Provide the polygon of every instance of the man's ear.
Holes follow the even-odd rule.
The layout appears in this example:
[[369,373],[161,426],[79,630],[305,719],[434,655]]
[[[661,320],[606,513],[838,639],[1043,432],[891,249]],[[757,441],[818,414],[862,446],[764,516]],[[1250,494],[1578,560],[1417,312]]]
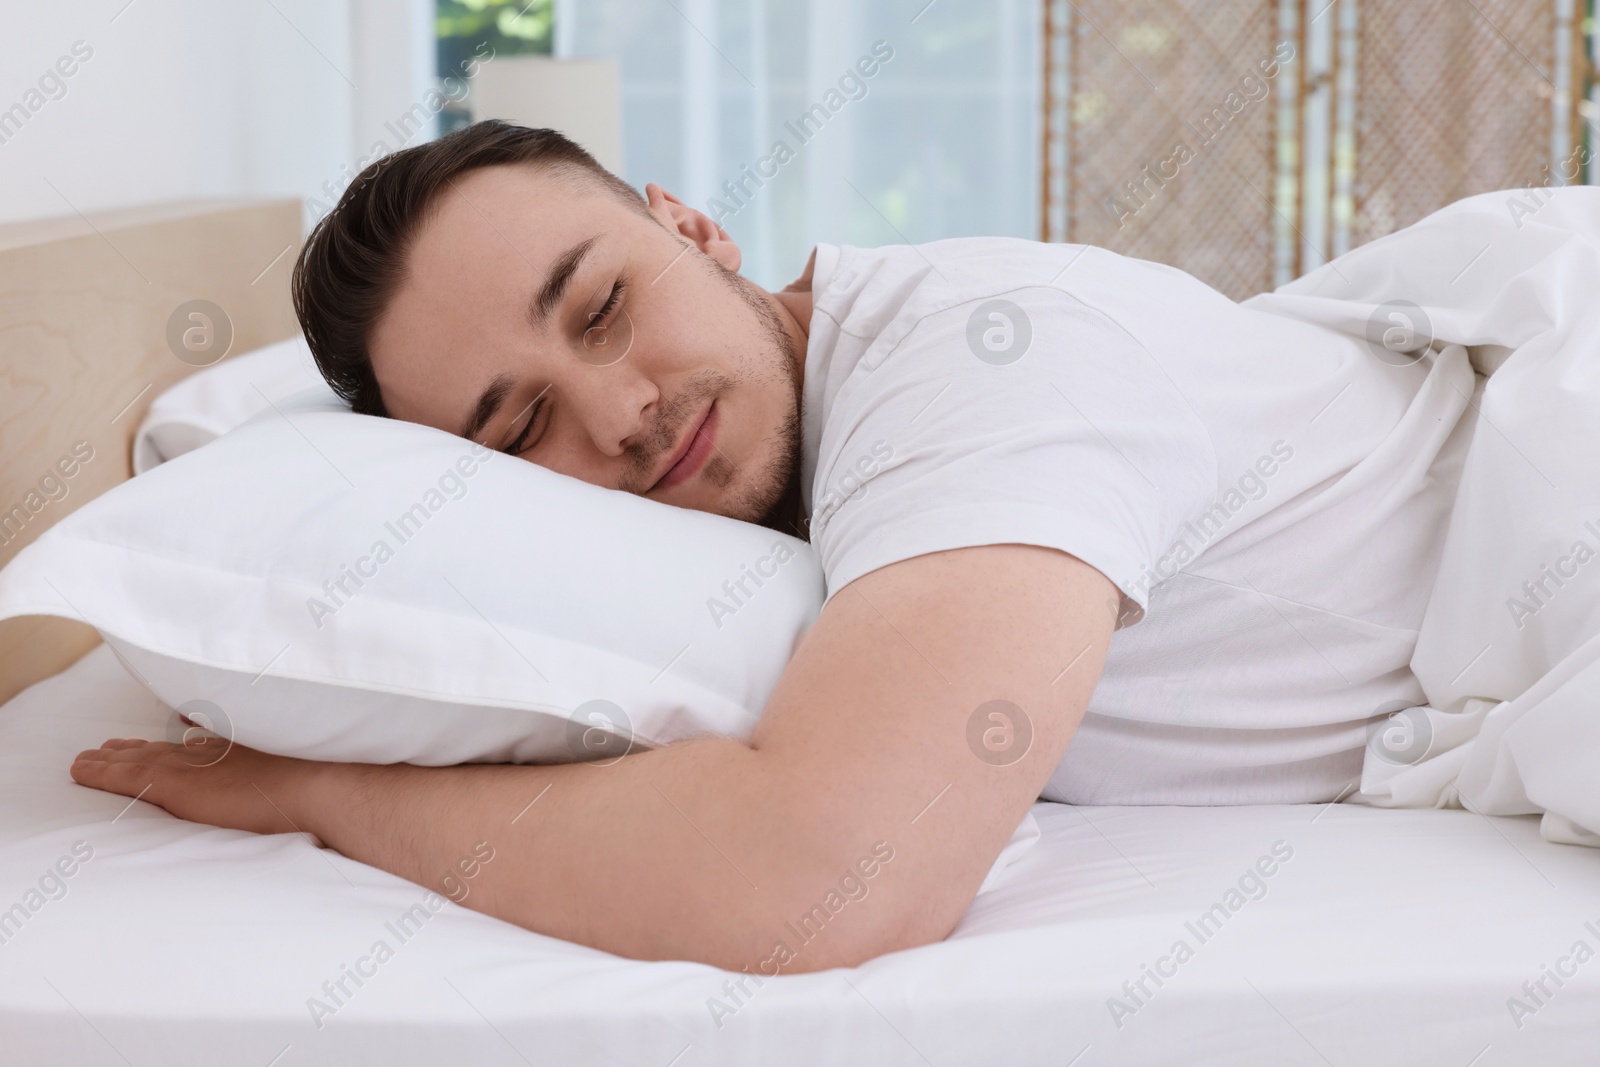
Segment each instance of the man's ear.
[[649,210],[666,228],[686,238],[701,251],[729,270],[738,271],[742,260],[739,248],[723,228],[701,212],[690,207],[655,183],[646,183],[645,193]]

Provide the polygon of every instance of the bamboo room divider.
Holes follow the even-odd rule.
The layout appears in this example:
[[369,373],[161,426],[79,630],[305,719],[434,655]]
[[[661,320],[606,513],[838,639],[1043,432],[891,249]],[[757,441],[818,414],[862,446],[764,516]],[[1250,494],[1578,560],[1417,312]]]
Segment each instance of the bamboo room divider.
[[1587,0],[1044,0],[1042,239],[1088,243],[1182,267],[1237,299],[1270,289],[1365,241],[1391,232],[1460,197],[1496,189],[1594,182],[1597,175],[1588,39],[1583,35]]

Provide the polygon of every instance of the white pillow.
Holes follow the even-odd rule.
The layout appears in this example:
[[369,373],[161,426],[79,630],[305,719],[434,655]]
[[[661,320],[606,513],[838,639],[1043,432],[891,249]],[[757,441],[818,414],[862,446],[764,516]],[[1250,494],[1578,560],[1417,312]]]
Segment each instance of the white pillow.
[[133,467],[136,476],[215,439],[277,403],[281,409],[291,397],[299,410],[311,407],[348,410],[319,373],[302,338],[298,336],[227,359],[192,374],[157,396],[134,436]]
[[45,613],[80,618],[94,626],[161,701],[238,742],[270,752],[316,759],[440,765],[474,761],[557,762],[622,753],[630,741],[652,746],[704,732],[747,737],[796,646],[821,609],[825,579],[809,544],[758,526],[595,487],[424,426],[324,409],[285,415],[270,410],[216,440],[112,489],[56,524],[0,571],[0,617]]

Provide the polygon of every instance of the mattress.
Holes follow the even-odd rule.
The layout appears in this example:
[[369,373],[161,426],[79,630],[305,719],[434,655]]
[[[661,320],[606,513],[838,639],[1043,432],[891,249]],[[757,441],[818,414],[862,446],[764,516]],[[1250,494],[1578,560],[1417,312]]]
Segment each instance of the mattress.
[[1459,810],[1384,810],[1347,805],[1216,808],[1036,806],[1042,837],[1001,886],[979,898],[949,940],[838,970],[755,981],[690,962],[639,963],[525,931],[453,904],[427,913],[423,888],[317,847],[301,835],[258,836],[182,822],[152,806],[77,786],[66,775],[72,755],[110,736],[164,737],[169,713],[124,673],[105,645],[0,708],[0,910],[0,1064],[80,1065],[628,1064],[655,1067],[734,1064],[1015,1065],[1175,1064],[1460,1065],[1594,1063],[1600,1019],[1600,851],[1544,842],[1535,817],[1490,818]]

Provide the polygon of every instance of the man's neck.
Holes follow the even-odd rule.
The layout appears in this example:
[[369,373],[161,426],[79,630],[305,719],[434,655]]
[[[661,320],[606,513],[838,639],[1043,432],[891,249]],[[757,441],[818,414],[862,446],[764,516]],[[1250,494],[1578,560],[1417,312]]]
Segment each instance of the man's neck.
[[[803,382],[809,334],[809,325],[813,310],[812,279],[815,261],[814,249],[800,276],[781,290],[770,293],[783,327],[791,338],[798,363],[795,372],[796,391],[803,397]],[[797,464],[783,495],[760,525],[809,541],[809,517],[802,508],[799,464]]]
[[779,314],[784,323],[785,328],[796,342],[796,348],[801,354],[801,373],[804,369],[804,355],[809,341],[809,325],[813,312],[813,289],[812,285],[815,262],[814,248],[800,275],[783,289],[770,293],[779,308]]
[[808,338],[809,324],[813,308],[812,294],[809,288],[802,291],[786,288],[771,294],[782,310],[780,314],[785,321],[786,327],[792,327],[803,347]]
[[[809,325],[813,307],[812,294],[809,289],[797,290],[792,286],[770,294],[776,307],[779,319],[785,331],[790,337],[792,348],[797,357],[797,365],[795,369],[797,389],[803,392],[804,371],[809,340]],[[805,279],[809,284],[809,266]]]
[[809,517],[803,510],[800,489],[800,472],[797,464],[783,496],[759,525],[790,535],[809,542]]

